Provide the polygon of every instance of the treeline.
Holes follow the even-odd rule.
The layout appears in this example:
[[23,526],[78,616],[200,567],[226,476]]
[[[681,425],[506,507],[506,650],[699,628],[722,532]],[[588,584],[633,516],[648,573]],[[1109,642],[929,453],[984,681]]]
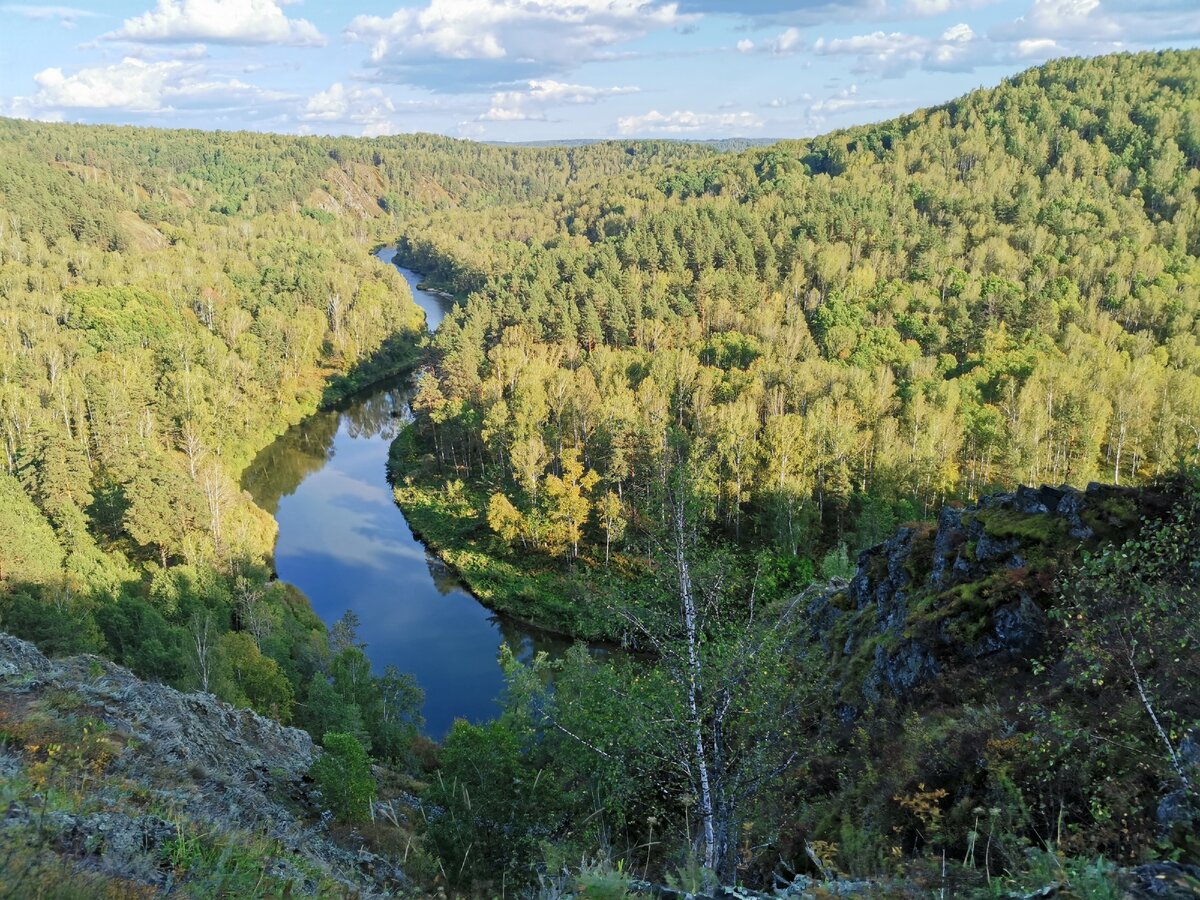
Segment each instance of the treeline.
[[[415,404],[432,484],[452,473],[475,491],[475,514],[509,544],[602,563],[624,539],[629,554],[645,550],[625,524],[653,514],[646,500],[663,481],[667,429],[684,428],[703,463],[694,474],[709,524],[731,540],[819,560],[831,551],[842,558],[886,536],[897,522],[929,515],[943,503],[1020,483],[1138,482],[1161,476],[1200,448],[1200,71],[1194,51],[1057,61],[957,101],[885,123],[728,156],[700,157],[656,179],[638,171],[547,204],[436,214],[406,229],[401,258],[467,298],[433,340],[433,360]],[[562,480],[574,481],[569,504],[563,506]]]
[[331,637],[300,595],[270,579],[275,523],[241,488],[238,478],[257,452],[287,426],[318,407],[416,361],[424,322],[399,273],[371,258],[370,249],[391,239],[403,219],[417,212],[548,200],[568,187],[710,153],[671,143],[543,149],[488,147],[424,135],[369,141],[44,124],[0,119],[0,610],[0,628],[37,641],[48,652],[102,652],[143,676],[188,689],[201,688],[312,730],[354,734],[382,760],[408,751],[418,717],[419,691],[395,672],[376,678],[351,634]]

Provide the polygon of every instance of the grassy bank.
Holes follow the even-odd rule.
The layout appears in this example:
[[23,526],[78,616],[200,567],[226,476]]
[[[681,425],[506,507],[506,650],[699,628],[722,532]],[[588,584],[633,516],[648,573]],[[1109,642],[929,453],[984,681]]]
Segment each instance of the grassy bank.
[[487,488],[440,474],[434,461],[415,446],[413,429],[404,429],[392,444],[389,456],[389,471],[396,499],[415,535],[458,574],[471,593],[490,609],[511,615],[540,629],[589,640],[621,641],[629,627],[619,611],[643,604],[653,589],[651,574],[640,559],[614,555],[607,568],[601,559],[558,560],[540,553],[513,548],[492,533],[486,522]]

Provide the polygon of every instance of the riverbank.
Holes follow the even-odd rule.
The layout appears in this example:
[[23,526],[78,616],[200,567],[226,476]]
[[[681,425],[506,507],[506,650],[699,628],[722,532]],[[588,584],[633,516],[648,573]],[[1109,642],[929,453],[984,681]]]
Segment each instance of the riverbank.
[[[389,449],[408,418],[413,387],[402,355],[380,369],[386,377],[353,388],[346,382],[336,401],[296,424],[265,449],[243,482],[259,507],[274,516],[278,535],[272,555],[273,569],[308,617],[321,631],[353,612],[373,671],[380,673],[390,667],[413,676],[424,693],[424,734],[441,741],[457,718],[480,724],[496,717],[507,681],[498,659],[501,644],[506,644],[519,659],[531,659],[542,652],[557,659],[572,646],[572,638],[527,622],[528,616],[506,616],[502,597],[483,603],[456,574],[456,566],[437,557],[398,508],[387,473]],[[417,273],[399,268],[433,329],[450,306],[418,288]]]
[[[412,314],[408,327],[389,336],[373,354],[346,371],[328,366],[314,370],[297,389],[291,403],[278,407],[279,415],[268,429],[259,432],[247,446],[247,452],[228,462],[230,475],[239,483],[258,454],[294,426],[317,412],[333,409],[357,395],[389,380],[409,373],[419,365],[423,355],[422,343],[428,332],[425,312],[410,294],[410,303],[421,319]],[[379,257],[377,248],[371,256],[390,270],[396,267]]]
[[608,566],[587,558],[565,561],[511,547],[494,534],[485,521],[488,496],[485,488],[438,473],[432,459],[419,448],[414,428],[407,427],[394,439],[389,452],[388,471],[396,500],[416,538],[449,567],[483,605],[537,628],[574,639],[622,644],[634,636],[622,611],[642,606],[652,590],[651,574],[642,559],[613,554]]

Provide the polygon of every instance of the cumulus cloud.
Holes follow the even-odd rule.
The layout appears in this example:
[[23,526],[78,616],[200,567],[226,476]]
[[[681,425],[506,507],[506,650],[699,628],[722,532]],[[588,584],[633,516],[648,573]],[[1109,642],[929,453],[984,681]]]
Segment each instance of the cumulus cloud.
[[289,18],[281,8],[289,0],[158,0],[156,8],[141,15],[126,19],[121,28],[104,36],[106,39],[148,43],[205,41],[241,45],[269,44],[313,46],[325,44],[325,40],[315,26],[307,20]]
[[354,87],[347,89],[342,83],[338,82],[308,98],[299,118],[307,122],[357,126],[364,136],[371,137],[394,133],[395,126],[392,118],[397,111],[396,104],[378,87]]
[[547,108],[562,105],[593,104],[606,97],[639,92],[637,87],[619,87],[599,88],[591,86],[564,83],[549,79],[529,80],[527,90],[497,92],[492,95],[490,108],[480,116],[481,120],[506,121],[545,120]]
[[645,114],[620,118],[617,124],[618,132],[624,135],[671,134],[737,135],[763,128],[764,122],[760,117],[748,111],[713,113],[698,113],[690,111],[674,111],[667,114],[654,110]]
[[832,56],[843,55],[857,57],[854,72],[873,73],[896,78],[912,68],[947,71],[969,71],[979,65],[992,62],[991,49],[987,41],[979,38],[967,24],[961,23],[946,29],[939,37],[927,37],[907,33],[878,31],[868,34],[830,40],[818,39],[812,48],[816,54]]
[[905,0],[902,9],[906,15],[917,17],[929,17],[943,14],[954,11],[981,8],[997,1],[995,0]]
[[383,78],[400,71],[398,79],[427,84],[436,89],[446,89],[449,82],[482,84],[514,80],[514,76],[543,77],[600,57],[605,49],[659,29],[681,27],[693,20],[679,13],[676,3],[657,0],[430,0],[424,7],[400,9],[389,17],[359,15],[346,28],[347,38],[369,46],[369,61]]
[[25,4],[6,4],[0,6],[0,11],[17,15],[32,21],[55,21],[62,27],[68,29],[74,28],[80,19],[100,17],[100,14],[89,10],[65,6],[41,6]]
[[84,68],[69,74],[59,67],[46,68],[33,77],[38,90],[33,96],[14,98],[11,105],[14,111],[31,118],[60,117],[66,111],[95,110],[118,110],[125,113],[143,114],[185,110],[214,110],[266,106],[286,99],[286,95],[268,91],[235,79],[212,76],[204,67],[178,60],[149,61],[134,57],[127,57],[119,62],[108,65]]
[[743,53],[762,52],[777,55],[790,55],[804,48],[800,30],[795,27],[789,27],[775,37],[758,43],[748,39],[740,40],[737,44],[737,49]]
[[1019,54],[1033,49],[1042,54],[1049,48],[1048,40],[1057,42],[1060,50],[1103,50],[1119,46],[1144,45],[1157,40],[1184,40],[1200,38],[1200,5],[1194,0],[1034,0],[1028,11],[1013,21],[995,27],[989,34],[994,40],[1017,42]]

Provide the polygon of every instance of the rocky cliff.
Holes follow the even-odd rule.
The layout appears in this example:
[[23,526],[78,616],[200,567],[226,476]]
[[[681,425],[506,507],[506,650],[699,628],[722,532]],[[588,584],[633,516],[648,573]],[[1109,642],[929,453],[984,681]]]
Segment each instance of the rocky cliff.
[[184,694],[162,685],[142,682],[126,670],[94,655],[50,661],[31,644],[0,633],[0,779],[3,800],[0,844],[8,848],[4,882],[13,896],[40,896],[46,879],[101,877],[108,895],[135,896],[173,890],[203,881],[204,892],[222,896],[375,895],[404,889],[404,873],[382,858],[361,849],[353,834],[330,832],[318,792],[305,775],[318,751],[307,734],[201,693]]
[[1128,537],[1141,521],[1164,514],[1173,500],[1165,493],[1093,484],[1083,491],[1067,487],[1018,488],[1015,492],[989,495],[973,506],[944,506],[936,522],[902,527],[891,539],[861,553],[853,579],[811,589],[807,604],[815,635],[836,663],[841,719],[851,721],[867,708],[889,699],[904,700],[931,686],[945,670],[984,661],[1004,663],[1027,658],[1038,651],[1049,634],[1046,611],[1053,601],[1058,577],[1080,558],[1082,551]]

